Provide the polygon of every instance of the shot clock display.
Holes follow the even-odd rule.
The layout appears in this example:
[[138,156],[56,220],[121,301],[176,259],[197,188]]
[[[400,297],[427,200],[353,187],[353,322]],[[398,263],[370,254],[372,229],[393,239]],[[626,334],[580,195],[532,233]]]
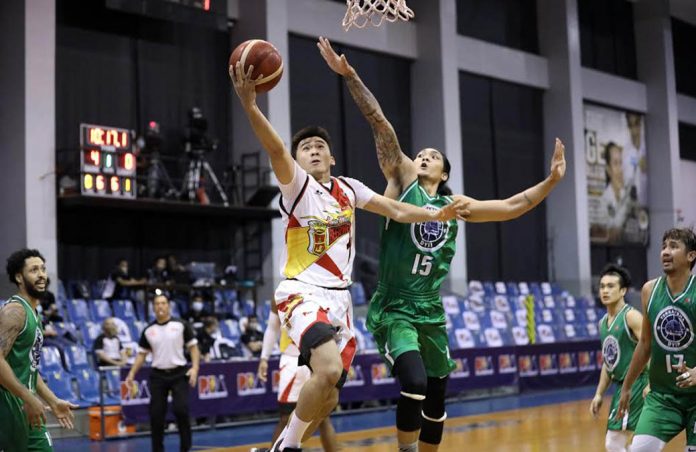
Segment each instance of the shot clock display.
[[81,195],[127,198],[136,199],[136,157],[133,151],[133,131],[112,127],[87,124],[80,124],[81,164]]

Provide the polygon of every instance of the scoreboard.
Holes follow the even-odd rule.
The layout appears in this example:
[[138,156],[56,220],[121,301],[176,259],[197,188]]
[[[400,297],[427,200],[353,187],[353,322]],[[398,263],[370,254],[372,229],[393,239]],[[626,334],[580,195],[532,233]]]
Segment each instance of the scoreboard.
[[136,199],[136,157],[133,151],[134,147],[133,140],[134,133],[130,130],[112,127],[87,124],[80,124],[80,147],[81,157],[80,162],[81,194],[88,196],[115,197],[129,199]]

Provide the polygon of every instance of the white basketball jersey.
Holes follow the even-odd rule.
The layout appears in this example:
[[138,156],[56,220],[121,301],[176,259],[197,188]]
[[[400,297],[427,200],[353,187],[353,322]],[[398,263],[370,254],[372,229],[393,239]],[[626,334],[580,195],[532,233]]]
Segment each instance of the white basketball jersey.
[[354,240],[355,224],[355,208],[364,206],[376,194],[360,182],[351,178],[331,178],[331,183],[325,186],[314,179],[295,163],[295,173],[293,181],[289,184],[280,186],[282,194],[280,201],[282,216],[286,230],[284,247],[281,262],[281,275],[289,279],[295,279],[306,283],[329,288],[345,288],[351,284],[351,276],[355,250]]

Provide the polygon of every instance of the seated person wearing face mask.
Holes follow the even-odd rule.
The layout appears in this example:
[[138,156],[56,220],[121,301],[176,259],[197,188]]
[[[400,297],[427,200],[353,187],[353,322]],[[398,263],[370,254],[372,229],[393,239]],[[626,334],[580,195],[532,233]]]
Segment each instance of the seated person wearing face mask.
[[203,322],[205,318],[211,315],[205,308],[205,303],[201,294],[197,294],[192,297],[190,307],[191,308],[188,313],[188,321],[193,324],[197,324]]
[[219,323],[217,318],[213,316],[208,316],[203,321],[203,328],[198,333],[199,348],[204,362],[210,362],[211,360],[226,359],[233,357],[241,356],[241,350],[238,349],[233,342],[226,338],[222,337],[219,328]]

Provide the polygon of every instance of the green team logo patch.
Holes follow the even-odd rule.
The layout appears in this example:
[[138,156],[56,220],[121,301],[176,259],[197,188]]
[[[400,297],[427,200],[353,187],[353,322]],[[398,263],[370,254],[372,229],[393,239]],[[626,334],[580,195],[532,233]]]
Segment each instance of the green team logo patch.
[[658,312],[654,326],[654,337],[663,349],[671,351],[679,351],[688,347],[693,342],[693,332],[692,325],[687,315],[679,308],[675,306],[668,306]]
[[[429,222],[417,223],[411,224],[411,236],[414,244],[421,252],[433,252],[441,248],[446,242],[450,224],[437,221],[431,221]],[[428,204],[422,207],[431,210],[439,210],[439,208]]]
[[620,347],[617,339],[613,336],[607,336],[602,345],[602,355],[606,366],[608,371],[613,371],[616,367],[620,360]]

